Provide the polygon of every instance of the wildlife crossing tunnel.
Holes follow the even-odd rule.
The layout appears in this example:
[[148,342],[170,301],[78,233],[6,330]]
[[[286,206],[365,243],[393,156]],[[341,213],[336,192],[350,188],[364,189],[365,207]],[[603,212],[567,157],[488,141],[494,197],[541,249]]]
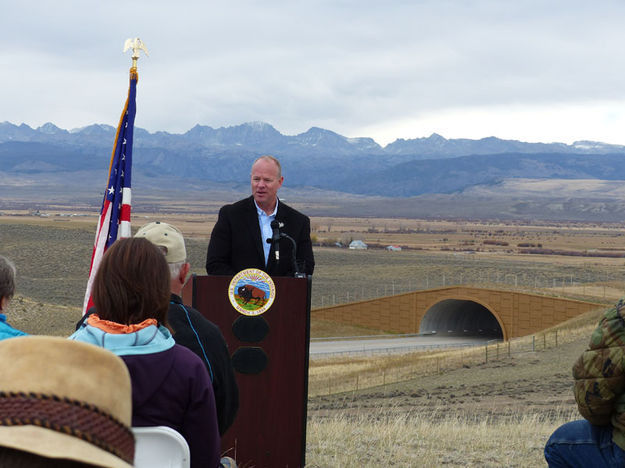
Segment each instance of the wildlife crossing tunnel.
[[311,317],[341,323],[350,324],[397,333],[420,333],[436,331],[437,334],[490,336],[505,340],[538,332],[589,311],[606,306],[602,304],[514,291],[458,286],[411,292],[368,300],[314,309]]

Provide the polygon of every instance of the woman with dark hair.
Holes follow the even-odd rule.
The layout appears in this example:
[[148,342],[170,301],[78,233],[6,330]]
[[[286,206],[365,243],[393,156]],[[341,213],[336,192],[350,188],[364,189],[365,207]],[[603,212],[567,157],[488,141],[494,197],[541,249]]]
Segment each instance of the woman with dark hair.
[[175,344],[167,325],[167,313],[170,295],[170,274],[164,255],[150,241],[140,238],[127,238],[115,242],[104,255],[94,281],[92,294],[96,310],[70,338],[103,347],[120,356],[128,367],[132,384],[132,426],[168,426],[181,433],[189,443],[192,467],[219,467],[220,442],[213,390],[206,368],[198,356],[185,347]]

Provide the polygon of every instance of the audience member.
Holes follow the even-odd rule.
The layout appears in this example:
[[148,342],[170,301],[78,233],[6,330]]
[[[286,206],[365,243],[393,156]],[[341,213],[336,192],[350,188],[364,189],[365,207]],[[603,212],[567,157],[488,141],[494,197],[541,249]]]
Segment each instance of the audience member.
[[128,371],[122,360],[113,354],[98,347],[57,337],[29,336],[0,341],[0,360],[3,364],[0,374],[0,467],[47,468],[85,468],[89,467],[128,468],[133,467],[135,443],[131,428],[131,385]]
[[549,467],[593,468],[597,467],[625,467],[625,304],[622,299],[605,313],[591,337],[589,347],[578,359],[573,367],[574,392],[579,411],[585,419],[573,421],[560,426],[550,437],[545,447],[544,453]]
[[188,348],[198,355],[206,365],[214,390],[220,436],[224,434],[234,421],[238,408],[238,388],[226,342],[219,328],[196,310],[182,302],[181,293],[190,269],[187,259],[185,243],[182,233],[174,226],[157,221],[145,225],[138,230],[135,237],[148,239],[163,251],[170,270],[170,289],[171,293],[167,319],[173,331],[173,337],[176,342]]
[[128,368],[132,384],[132,426],[168,426],[182,434],[189,444],[192,468],[218,467],[220,446],[214,395],[207,370],[200,358],[186,347],[176,344],[168,328],[167,315],[169,303],[169,270],[162,252],[148,240],[139,238],[129,238],[116,241],[104,255],[95,277],[92,293],[96,310],[70,338],[104,347],[121,357]]
[[15,283],[16,269],[12,262],[4,256],[0,256],[0,340],[20,336],[26,335],[26,333],[16,329],[7,323],[6,313],[8,305],[14,294],[15,290]]

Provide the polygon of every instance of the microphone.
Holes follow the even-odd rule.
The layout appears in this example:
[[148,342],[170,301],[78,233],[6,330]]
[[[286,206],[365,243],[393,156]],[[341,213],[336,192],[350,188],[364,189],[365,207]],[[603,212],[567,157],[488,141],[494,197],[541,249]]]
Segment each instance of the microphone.
[[271,242],[274,248],[275,259],[278,264],[279,261],[279,248],[280,232],[280,228],[284,226],[284,223],[278,221],[274,219],[270,225],[272,229],[272,235]]

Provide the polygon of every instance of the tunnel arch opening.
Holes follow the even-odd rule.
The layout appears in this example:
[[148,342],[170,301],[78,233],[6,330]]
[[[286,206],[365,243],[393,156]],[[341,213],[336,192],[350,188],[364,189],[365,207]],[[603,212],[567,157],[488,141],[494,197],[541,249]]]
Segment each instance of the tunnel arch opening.
[[492,339],[503,339],[503,331],[496,317],[484,306],[471,300],[451,299],[446,299],[435,304],[429,308],[421,321],[419,329],[420,333],[435,333],[440,336],[477,336]]

